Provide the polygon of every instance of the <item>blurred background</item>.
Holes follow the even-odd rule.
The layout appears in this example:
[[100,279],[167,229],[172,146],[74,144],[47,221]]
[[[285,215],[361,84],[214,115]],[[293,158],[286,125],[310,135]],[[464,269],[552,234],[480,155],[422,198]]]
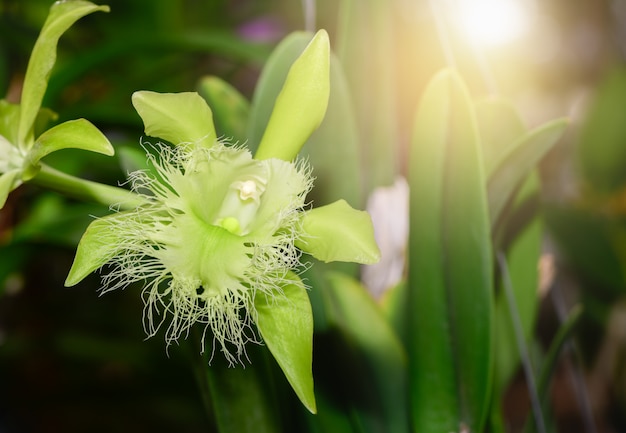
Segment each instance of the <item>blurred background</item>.
[[[475,98],[504,97],[511,101],[529,129],[555,117],[568,116],[572,122],[568,134],[541,164],[541,210],[545,223],[541,285],[536,295],[540,305],[535,331],[537,347],[549,344],[565,315],[575,305],[583,305],[583,313],[553,378],[551,392],[557,431],[626,432],[626,70],[626,0],[364,0],[360,1],[214,0],[110,0],[111,12],[83,17],[60,39],[58,60],[43,104],[59,114],[58,122],[83,116],[103,130],[117,149],[116,159],[72,151],[55,152],[46,162],[73,174],[114,184],[123,182],[142,134],[142,124],[129,101],[135,90],[174,92],[196,90],[203,76],[218,76],[251,100],[263,66],[276,44],[293,31],[327,28],[333,49],[345,71],[349,120],[337,134],[323,136],[337,148],[353,146],[356,176],[346,179],[344,162],[317,155],[316,173],[322,188],[320,201],[339,191],[356,207],[365,207],[367,197],[377,187],[392,185],[398,175],[407,175],[406,155],[415,109],[425,85],[435,72],[446,66],[458,68]],[[98,297],[98,274],[69,290],[62,286],[77,243],[90,220],[86,215],[106,215],[106,207],[75,202],[25,185],[13,193],[0,213],[0,432],[159,431],[206,432],[207,420],[189,363],[190,349],[185,341],[166,352],[161,338],[144,341],[139,287]],[[0,0],[0,95],[17,103],[28,57],[51,4],[51,0]],[[503,404],[510,431],[519,431],[530,409],[521,372],[509,385]],[[325,122],[334,122],[330,111]]]

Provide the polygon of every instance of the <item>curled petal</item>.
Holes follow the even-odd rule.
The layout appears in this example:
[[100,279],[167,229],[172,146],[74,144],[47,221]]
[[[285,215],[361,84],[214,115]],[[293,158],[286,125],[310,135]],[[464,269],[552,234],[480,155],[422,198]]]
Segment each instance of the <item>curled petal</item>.
[[212,111],[202,97],[194,92],[170,93],[160,93],[148,91],[137,91],[132,96],[133,105],[144,122],[145,134],[166,140],[173,144],[192,143],[209,148],[215,143],[216,134],[212,118]]

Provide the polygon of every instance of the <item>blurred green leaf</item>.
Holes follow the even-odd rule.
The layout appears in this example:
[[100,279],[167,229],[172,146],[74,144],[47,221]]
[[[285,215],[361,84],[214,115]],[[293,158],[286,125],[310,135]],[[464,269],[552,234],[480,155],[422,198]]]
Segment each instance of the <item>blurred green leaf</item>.
[[235,143],[244,143],[246,140],[246,127],[250,109],[249,102],[235,88],[225,81],[215,76],[208,76],[201,79],[198,86],[198,92],[207,102],[212,109],[213,113],[213,118],[218,137],[222,137]]
[[[522,337],[527,341],[531,338],[540,301],[538,290],[539,282],[539,263],[543,239],[543,224],[536,216],[516,237],[506,252],[509,275],[513,292],[513,297],[524,335]],[[509,309],[504,293],[500,291],[496,299],[494,320],[495,326],[495,366],[494,387],[496,399],[502,394],[519,365],[519,355]],[[523,201],[524,197],[537,191],[539,183],[538,175],[535,173],[524,186],[518,195],[517,202]]]
[[330,94],[326,116],[319,127],[308,140],[300,153],[302,157],[307,159],[312,166],[316,177],[315,187],[311,193],[312,200],[316,206],[328,204],[340,199],[344,199],[352,206],[356,208],[362,208],[365,202],[364,198],[363,175],[361,167],[363,150],[356,126],[356,121],[348,84],[341,64],[335,54],[331,52],[330,71]]
[[93,219],[89,216],[104,214],[108,210],[106,206],[69,202],[59,195],[52,193],[46,193],[39,196],[32,203],[28,215],[15,226],[12,239],[17,242],[32,242],[40,244],[52,244],[71,248],[75,248],[88,225]]
[[487,179],[495,168],[496,163],[500,161],[503,155],[508,152],[515,141],[526,133],[526,129],[517,111],[513,106],[510,101],[502,98],[493,98],[477,102],[475,106],[482,147],[484,164]]
[[541,399],[542,407],[547,409],[550,395],[549,389],[551,380],[557,367],[560,355],[565,346],[565,344],[569,342],[577,328],[581,323],[583,316],[583,305],[577,304],[571,308],[567,316],[559,328],[551,343],[542,365],[538,383],[538,394]]
[[546,207],[545,216],[548,227],[558,244],[565,260],[581,275],[587,280],[594,281],[594,297],[602,293],[614,295],[623,294],[626,287],[626,262],[623,258],[623,247],[626,236],[626,226],[622,220],[601,214],[594,209],[588,209],[577,206],[551,205]]
[[597,88],[596,93],[582,124],[577,145],[578,164],[585,179],[595,188],[603,192],[613,192],[626,184],[626,145],[626,115],[623,110],[623,105],[626,98],[626,68],[619,66],[610,71]]
[[[530,216],[530,223],[514,218],[520,207],[539,190],[539,177],[533,170],[519,191],[517,186],[512,187],[517,193],[510,213],[501,216],[506,219],[502,229],[512,232],[513,239],[510,245],[506,244],[508,269],[513,291],[513,297],[524,333],[523,338],[529,339],[534,325],[539,302],[538,293],[538,266],[541,250],[542,238],[542,225],[535,214]],[[518,140],[526,134],[526,129],[518,113],[510,102],[501,98],[480,101],[476,105],[476,110],[487,177],[495,171],[497,165],[511,150]],[[499,400],[512,375],[519,365],[519,355],[511,317],[506,298],[502,290],[496,296],[494,316],[494,362],[494,399]],[[497,403],[492,411],[499,408]]]
[[413,428],[421,433],[457,431],[464,425],[471,431],[482,431],[488,410],[492,375],[493,266],[487,202],[481,152],[473,106],[461,80],[454,72],[445,71],[436,75],[428,86],[417,111],[411,150],[409,179],[410,189],[409,298],[408,306],[410,321],[410,387]]
[[360,142],[360,157],[367,168],[366,184],[364,190],[368,192],[378,186],[392,185],[398,171],[399,140],[398,133],[398,90],[396,86],[397,76],[392,59],[400,41],[396,40],[397,30],[393,14],[398,13],[397,5],[384,0],[345,0],[340,2],[337,34],[337,53],[344,70],[354,110]]
[[[115,29],[114,33],[100,44],[93,46],[58,65],[50,80],[49,90],[46,96],[46,101],[55,103],[62,99],[63,92],[89,73],[102,70],[119,74],[114,68],[121,63],[128,65],[127,71],[134,74],[124,78],[137,82],[135,86],[147,86],[146,80],[152,82],[151,90],[158,84],[162,85],[161,74],[154,74],[161,62],[177,55],[175,65],[180,70],[182,61],[207,53],[241,64],[262,65],[269,55],[269,49],[267,45],[244,40],[233,32],[219,29],[207,29],[204,23],[201,30],[182,28],[171,31],[164,31],[154,34],[159,29],[151,28],[138,30],[135,26],[129,26],[110,24],[107,20],[107,25]],[[116,81],[111,90],[119,92],[127,83]],[[142,17],[137,17],[132,24],[144,22],[155,25]],[[193,83],[205,72],[200,71],[192,77]],[[145,73],[134,75],[136,69],[145,68]],[[165,77],[167,83],[171,83],[173,77]],[[158,56],[146,55],[157,51]],[[139,87],[129,88],[131,92]],[[166,91],[172,85],[167,84]],[[187,72],[181,69],[180,74]],[[126,98],[128,93],[122,95]]]
[[[149,164],[146,152],[143,148],[132,147],[128,146],[119,146],[117,149],[117,155],[122,172],[127,174],[138,170],[142,170],[146,171],[151,170],[152,166]],[[155,169],[151,174],[153,177],[158,175]]]
[[226,365],[225,359],[216,356],[210,365],[199,365],[204,371],[198,373],[206,375],[210,394],[210,400],[217,429],[220,433],[245,433],[249,432],[268,433],[279,433],[283,431],[279,417],[280,409],[272,380],[266,360],[267,351],[252,348],[248,356],[253,364],[245,368]]
[[408,334],[409,330],[408,322],[409,318],[407,306],[408,289],[406,280],[403,280],[395,286],[388,289],[382,296],[379,302],[381,310],[392,327],[402,342],[405,348],[409,347],[410,338]]
[[375,426],[382,426],[385,432],[393,432],[404,433],[409,431],[409,415],[406,396],[407,392],[407,358],[406,353],[399,339],[366,289],[356,280],[337,272],[329,272],[326,276],[332,288],[327,292],[333,313],[333,320],[347,339],[353,343],[358,355],[368,367],[367,376],[372,389],[371,394],[376,402],[376,408],[369,408],[370,413],[365,413],[363,408],[356,408],[363,427],[363,431],[378,431]]
[[530,131],[518,139],[499,159],[494,165],[494,168],[487,181],[490,215],[493,226],[497,223],[506,205],[512,198],[516,190],[528,176],[546,154],[563,135],[568,124],[566,120],[561,119],[552,121]]
[[248,146],[254,154],[257,149],[270,118],[275,101],[287,76],[289,68],[311,40],[314,35],[304,32],[293,32],[280,42],[268,58],[258,79],[252,100],[249,119],[247,137],[249,141]]
[[329,36],[325,30],[319,30],[302,52],[290,67],[283,85],[275,101],[271,114],[255,155],[256,159],[278,158],[289,161],[294,159],[313,132],[318,128],[324,117],[327,109],[330,89],[330,47]]

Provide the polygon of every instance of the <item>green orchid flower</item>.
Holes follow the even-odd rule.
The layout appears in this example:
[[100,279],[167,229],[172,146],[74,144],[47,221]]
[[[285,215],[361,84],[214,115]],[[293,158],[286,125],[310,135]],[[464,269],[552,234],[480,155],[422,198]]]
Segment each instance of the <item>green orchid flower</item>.
[[132,188],[144,200],[135,208],[92,221],[80,243],[65,285],[73,286],[99,267],[110,265],[113,269],[103,277],[103,291],[117,290],[137,281],[144,282],[145,328],[150,337],[164,327],[167,344],[187,336],[193,324],[200,323],[212,338],[212,348],[220,350],[231,363],[239,362],[245,355],[245,343],[259,340],[255,327],[307,408],[315,412],[311,369],[313,324],[311,309],[304,284],[298,276],[302,251],[324,261],[376,262],[379,257],[369,214],[353,209],[343,200],[319,208],[307,209],[306,196],[313,186],[312,169],[297,154],[307,139],[322,121],[328,103],[330,47],[327,34],[323,30],[318,32],[291,67],[255,157],[246,147],[217,140],[210,107],[197,93],[162,94],[146,91],[136,92],[131,99],[144,124],[146,134],[174,144],[149,145],[153,151],[149,159],[152,170],[134,172],[130,176]]
[[93,125],[85,119],[72,120],[55,126],[36,137],[35,125],[40,120],[51,120],[55,115],[48,110],[40,109],[47,86],[49,77],[56,59],[56,49],[59,38],[72,24],[82,17],[96,11],[109,11],[108,6],[98,6],[86,1],[73,0],[54,2],[33,49],[28,65],[23,85],[20,104],[12,104],[5,100],[0,100],[0,209],[4,206],[9,193],[24,182],[33,179],[42,169],[45,176],[58,178],[58,173],[39,162],[43,157],[55,151],[66,148],[77,148],[109,155],[113,155],[113,149],[107,138]]

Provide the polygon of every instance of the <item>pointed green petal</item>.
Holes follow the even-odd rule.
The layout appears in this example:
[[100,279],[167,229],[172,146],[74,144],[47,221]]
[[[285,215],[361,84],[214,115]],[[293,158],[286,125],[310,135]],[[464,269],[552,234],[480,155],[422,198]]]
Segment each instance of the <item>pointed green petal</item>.
[[297,395],[306,408],[312,413],[316,413],[316,406],[313,386],[312,363],[313,316],[309,299],[301,280],[295,274],[289,273],[288,277],[293,283],[287,284],[282,288],[284,295],[270,299],[260,293],[255,299],[255,306],[258,314],[257,323],[258,328],[265,342]]
[[74,261],[65,282],[65,287],[70,287],[77,284],[90,274],[104,265],[115,256],[119,242],[119,237],[115,231],[111,230],[111,220],[117,219],[126,217],[124,213],[118,213],[97,219],[90,224],[80,240]]
[[137,91],[132,96],[133,105],[143,121],[146,134],[152,137],[160,138],[176,145],[183,143],[194,143],[203,147],[210,147],[215,143],[216,134],[212,118],[212,111],[202,97],[197,92],[167,93],[160,93],[148,91]]
[[15,179],[20,175],[20,170],[13,170],[6,173],[0,174],[0,209],[2,209],[10,192],[14,189],[15,185]]
[[302,250],[325,262],[337,261],[354,262],[364,264],[374,264],[380,259],[380,252],[374,238],[374,232],[370,216],[364,211],[358,211],[349,206],[345,200],[339,200],[334,203],[307,211],[303,217],[302,226],[304,233],[303,237],[296,242],[296,246]]
[[98,6],[87,1],[74,0],[76,1],[59,1],[54,3],[32,51],[26,73],[20,102],[21,110],[18,131],[17,142],[23,150],[27,150],[32,144],[33,126],[47,88],[49,76],[56,60],[56,49],[59,38],[69,27],[82,17],[96,11],[109,11],[109,6]]
[[111,156],[115,153],[111,144],[104,134],[91,123],[84,119],[78,119],[65,122],[54,127],[48,130],[39,136],[36,141],[28,156],[30,164],[36,164],[43,157],[53,152],[61,149],[70,148],[80,149],[99,153]]
[[329,74],[330,64],[330,47],[328,35],[324,30],[320,30],[291,67],[282,90],[278,96],[268,124],[255,156],[256,159],[278,158],[289,161],[293,160],[309,137],[322,121],[324,117],[328,103],[330,84]]

